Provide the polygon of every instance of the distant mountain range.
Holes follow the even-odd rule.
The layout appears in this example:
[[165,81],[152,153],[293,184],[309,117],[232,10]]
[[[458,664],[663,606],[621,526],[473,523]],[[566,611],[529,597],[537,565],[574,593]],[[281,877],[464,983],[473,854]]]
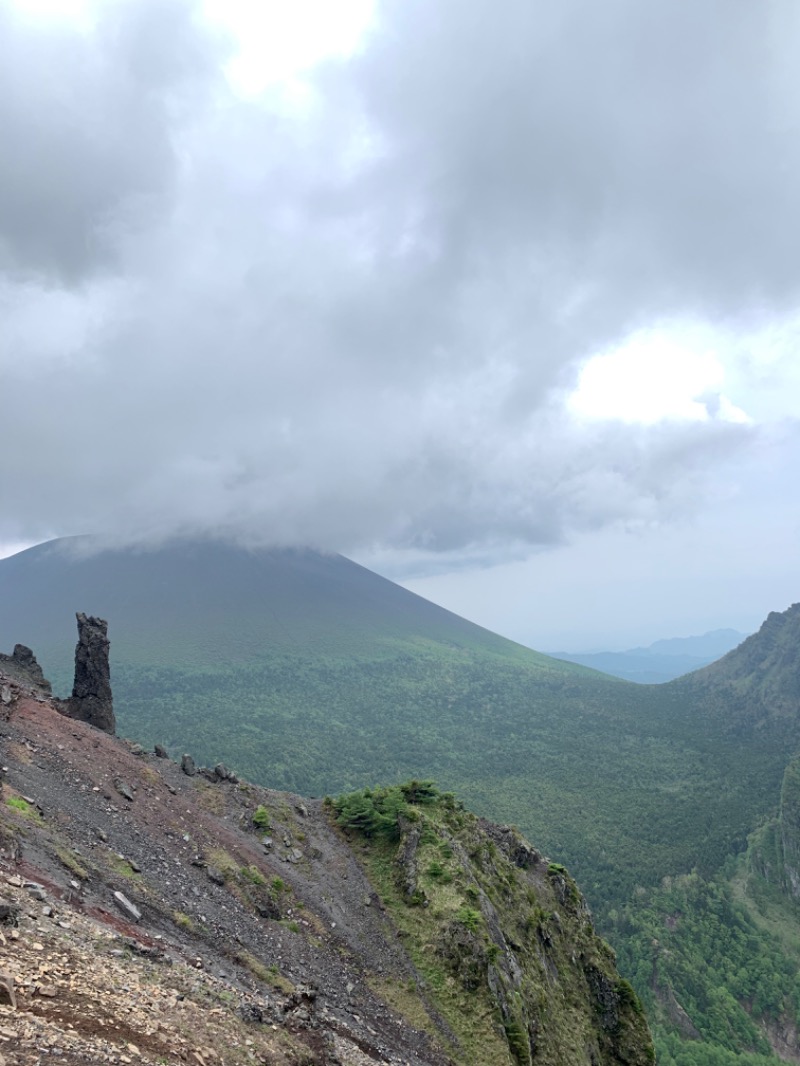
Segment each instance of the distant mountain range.
[[649,684],[666,682],[700,668],[721,657],[744,641],[748,635],[733,629],[718,629],[698,636],[663,639],[645,647],[639,647],[619,652],[607,652],[577,653],[556,651],[548,653],[559,659],[587,666],[626,680]]

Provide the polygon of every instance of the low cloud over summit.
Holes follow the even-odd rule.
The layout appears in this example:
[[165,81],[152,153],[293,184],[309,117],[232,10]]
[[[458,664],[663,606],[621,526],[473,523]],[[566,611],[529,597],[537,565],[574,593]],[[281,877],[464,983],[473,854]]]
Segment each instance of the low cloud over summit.
[[[800,266],[791,244],[800,206],[798,47],[800,20],[793,3],[589,4],[411,2],[378,3],[356,51],[245,97],[225,77],[238,40],[207,19],[200,3],[132,1],[90,5],[78,21],[35,19],[7,2],[0,12],[0,296],[4,325],[0,346],[6,459],[0,477],[0,540],[92,531],[135,539],[198,531],[353,551],[373,547],[448,560],[509,556],[605,527],[658,525],[739,491],[739,470],[753,465],[774,420],[793,414],[783,382],[792,356],[779,341],[767,361],[729,338],[784,331],[796,313]],[[686,322],[716,334],[737,410],[765,390],[782,398],[766,418],[730,420],[718,398],[704,406],[707,417],[635,421],[580,417],[567,401],[585,362],[643,330],[681,330]]]

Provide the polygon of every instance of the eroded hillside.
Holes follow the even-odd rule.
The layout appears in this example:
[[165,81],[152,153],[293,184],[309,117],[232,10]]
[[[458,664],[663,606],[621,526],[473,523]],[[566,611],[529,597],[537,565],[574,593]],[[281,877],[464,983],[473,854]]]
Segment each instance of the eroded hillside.
[[652,1046],[635,997],[615,973],[612,952],[594,935],[584,900],[564,871],[548,863],[514,831],[479,822],[450,797],[404,795],[397,835],[365,836],[361,826],[349,842],[332,805],[255,787],[221,766],[212,770],[177,764],[59,713],[47,693],[18,678],[0,679],[3,785],[0,807],[0,954],[7,981],[0,993],[0,1053],[8,1063],[32,1064],[51,1051],[64,1063],[126,1062],[396,1064],[645,1063],[652,1061]]

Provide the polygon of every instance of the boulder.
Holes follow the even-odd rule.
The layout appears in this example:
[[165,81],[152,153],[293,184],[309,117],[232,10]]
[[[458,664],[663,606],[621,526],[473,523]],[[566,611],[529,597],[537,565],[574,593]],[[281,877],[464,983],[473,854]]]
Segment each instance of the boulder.
[[137,907],[121,892],[115,891],[112,896],[120,910],[134,923],[138,923],[141,919],[141,913]]
[[5,923],[16,924],[19,908],[17,904],[5,898],[0,897],[0,922]]
[[13,977],[8,971],[0,970],[0,992],[14,1010],[17,1008]]
[[33,652],[27,646],[17,643],[14,648],[11,656],[0,654],[0,666],[12,679],[39,689],[47,695],[51,694],[51,683],[45,679],[41,668]]
[[117,792],[125,799],[132,803],[134,800],[134,795],[130,786],[126,782],[118,778],[114,782],[114,786]]

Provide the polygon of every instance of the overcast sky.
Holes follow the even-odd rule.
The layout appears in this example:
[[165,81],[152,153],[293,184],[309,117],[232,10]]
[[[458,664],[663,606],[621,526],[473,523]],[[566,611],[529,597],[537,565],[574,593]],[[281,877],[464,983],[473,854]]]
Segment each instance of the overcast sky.
[[800,597],[800,410],[800,7],[795,0],[559,0],[405,0],[295,3],[0,0],[0,546],[93,530],[118,543],[198,532],[254,543],[307,544],[343,552],[480,623],[540,648],[617,647],[729,625],[746,630]]

